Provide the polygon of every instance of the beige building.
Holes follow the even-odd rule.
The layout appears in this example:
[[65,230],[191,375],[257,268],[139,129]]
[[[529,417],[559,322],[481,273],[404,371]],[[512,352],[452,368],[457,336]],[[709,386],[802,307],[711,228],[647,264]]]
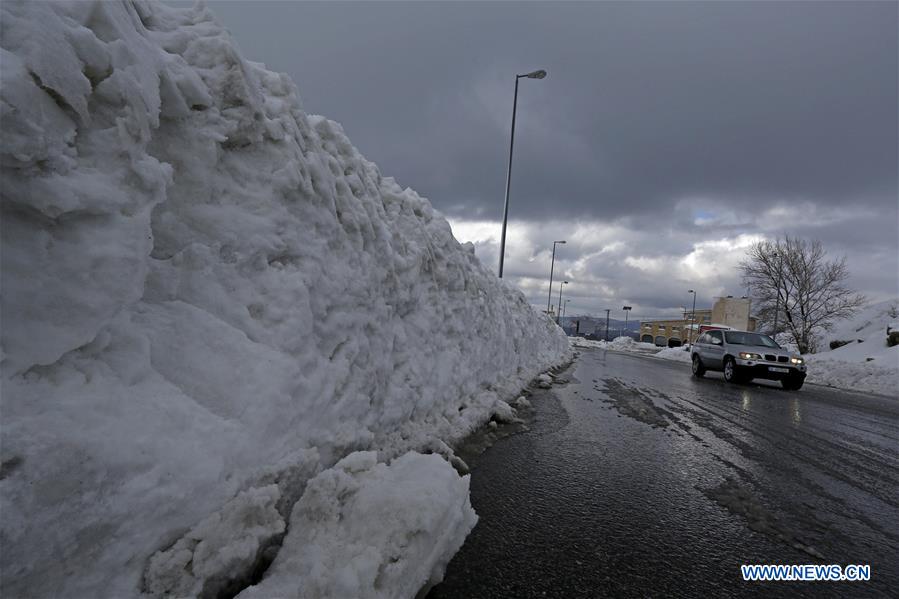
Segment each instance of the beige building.
[[654,344],[660,346],[677,347],[687,343],[697,336],[695,331],[691,333],[693,327],[697,331],[701,325],[721,325],[743,330],[755,330],[756,319],[750,316],[751,302],[748,298],[735,298],[729,296],[722,298],[718,298],[711,309],[696,309],[695,314],[695,326],[691,313],[687,311],[682,319],[641,321],[640,328],[640,341]]

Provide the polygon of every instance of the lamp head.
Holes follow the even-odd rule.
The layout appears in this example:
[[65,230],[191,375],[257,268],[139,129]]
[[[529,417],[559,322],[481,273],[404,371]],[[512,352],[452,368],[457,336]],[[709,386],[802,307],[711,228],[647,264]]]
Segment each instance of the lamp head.
[[541,69],[524,75],[523,76],[527,78],[542,79],[546,77],[547,73],[546,71]]

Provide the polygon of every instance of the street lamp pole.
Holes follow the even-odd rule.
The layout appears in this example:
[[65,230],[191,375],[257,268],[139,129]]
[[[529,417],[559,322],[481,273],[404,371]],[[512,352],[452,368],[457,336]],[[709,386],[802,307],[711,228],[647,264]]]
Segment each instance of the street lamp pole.
[[692,346],[692,338],[695,326],[696,318],[695,314],[696,296],[696,291],[691,289],[687,291],[693,294],[693,301],[691,317],[691,327],[690,331],[688,335],[688,344]]
[[566,299],[562,306],[562,312],[561,316],[563,317],[565,316],[565,312],[567,307],[567,302],[568,304],[571,300],[570,299]]
[[605,336],[605,340],[609,342],[609,321],[610,309],[605,309],[606,313],[606,319]]
[[510,187],[515,128],[517,105],[518,82],[520,78],[543,79],[546,75],[546,70],[538,70],[522,75],[516,75],[514,96],[509,158],[507,173],[502,231],[499,258],[499,278],[502,278],[503,274],[505,243],[508,214]]
[[561,313],[562,299],[562,292],[563,286],[564,284],[568,284],[568,280],[566,280],[560,283],[559,302],[559,313],[557,313],[557,317],[556,321],[558,325],[560,321],[560,317],[559,314]]
[[633,308],[630,306],[624,306],[623,309],[625,312],[626,317],[625,326],[625,332],[628,333],[628,327],[627,327],[629,311]]
[[549,313],[551,308],[551,298],[553,277],[554,265],[554,259],[556,247],[557,244],[565,244],[566,242],[564,239],[559,241],[554,241],[553,244],[551,267],[550,279],[549,288],[547,309],[547,313]]

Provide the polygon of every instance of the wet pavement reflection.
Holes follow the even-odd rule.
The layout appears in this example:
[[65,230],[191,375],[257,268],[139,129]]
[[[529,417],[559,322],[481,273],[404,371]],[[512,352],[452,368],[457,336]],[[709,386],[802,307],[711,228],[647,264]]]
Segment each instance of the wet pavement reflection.
[[[728,385],[716,374],[693,380],[688,365],[600,350],[585,350],[566,374],[571,383],[533,396],[535,419],[529,430],[501,441],[473,461],[471,500],[481,519],[448,568],[444,583],[432,589],[428,597],[676,597],[721,596],[860,597],[899,596],[899,400],[809,386],[792,393],[767,384]],[[872,582],[759,583],[742,581],[740,564],[871,564]]]

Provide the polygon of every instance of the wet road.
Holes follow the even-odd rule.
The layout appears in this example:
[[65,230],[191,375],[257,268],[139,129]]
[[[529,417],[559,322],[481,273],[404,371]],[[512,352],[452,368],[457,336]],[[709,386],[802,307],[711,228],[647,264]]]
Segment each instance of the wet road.
[[[470,496],[481,519],[449,566],[443,583],[432,589],[428,597],[710,597],[714,596],[899,597],[899,399],[842,392],[810,385],[794,393],[766,383],[732,387],[714,372],[699,380],[690,377],[689,365],[600,350],[585,350],[563,376],[572,382],[532,396],[536,416],[528,431],[500,441],[474,461]],[[740,564],[871,564],[872,582],[743,583]]]

